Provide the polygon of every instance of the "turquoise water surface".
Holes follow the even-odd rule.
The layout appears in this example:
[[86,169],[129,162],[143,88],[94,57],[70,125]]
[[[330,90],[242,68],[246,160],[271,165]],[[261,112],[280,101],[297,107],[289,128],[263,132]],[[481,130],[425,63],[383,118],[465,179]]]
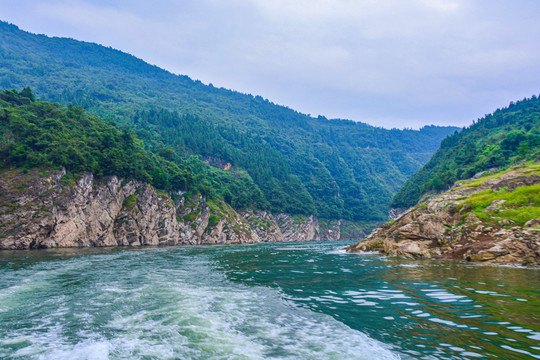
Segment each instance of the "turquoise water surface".
[[474,265],[467,263],[440,261],[414,261],[370,255],[347,254],[341,250],[348,242],[325,242],[321,243],[240,245],[236,246],[124,249],[100,249],[0,252],[0,358],[29,359],[540,359],[540,269]]

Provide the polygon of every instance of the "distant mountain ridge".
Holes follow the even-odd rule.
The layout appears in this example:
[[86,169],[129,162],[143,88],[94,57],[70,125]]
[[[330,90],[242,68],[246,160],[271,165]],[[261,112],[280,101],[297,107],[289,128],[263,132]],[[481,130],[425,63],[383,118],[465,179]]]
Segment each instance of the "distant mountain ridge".
[[[120,51],[98,45],[65,38],[52,38],[23,31],[11,24],[0,22],[0,88],[22,89],[28,85],[41,100],[78,105],[93,113],[133,129],[148,150],[174,161],[197,154],[212,164],[230,163],[233,168],[245,169],[265,198],[270,211],[314,215],[322,218],[377,222],[386,219],[388,203],[404,182],[418,170],[438,148],[441,140],[458,128],[430,126],[417,130],[389,130],[347,120],[329,120],[323,117],[313,118],[283,106],[278,106],[260,97],[205,85],[186,76],[175,75]],[[227,192],[216,196],[228,197]]]

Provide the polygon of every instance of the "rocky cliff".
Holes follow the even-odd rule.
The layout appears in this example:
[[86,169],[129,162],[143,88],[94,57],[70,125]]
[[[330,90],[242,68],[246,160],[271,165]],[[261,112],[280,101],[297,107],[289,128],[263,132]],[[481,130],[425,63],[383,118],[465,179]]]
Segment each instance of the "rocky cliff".
[[540,164],[530,164],[517,166],[507,170],[456,184],[449,191],[425,200],[390,222],[379,227],[364,240],[346,249],[350,252],[378,251],[386,254],[417,258],[457,259],[497,263],[540,264]]
[[32,170],[4,170],[0,175],[0,249],[30,249],[35,248],[142,245],[211,244],[219,244],[294,241],[336,240],[340,237],[339,222],[320,224],[316,217],[294,216],[286,214],[275,215],[265,211],[253,212],[238,212],[220,200],[207,200],[198,195],[189,197],[182,193],[172,194],[163,193],[149,185],[138,181],[128,181],[113,177],[97,179],[90,173],[75,177],[62,171]]

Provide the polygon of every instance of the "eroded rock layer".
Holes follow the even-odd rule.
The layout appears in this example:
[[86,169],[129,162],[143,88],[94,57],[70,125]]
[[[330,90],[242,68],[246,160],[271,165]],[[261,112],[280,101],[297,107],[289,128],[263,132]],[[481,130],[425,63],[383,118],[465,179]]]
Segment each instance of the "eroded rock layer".
[[338,240],[340,235],[339,222],[320,224],[317,218],[311,216],[275,215],[265,211],[249,212],[238,212],[220,200],[208,201],[200,196],[189,197],[184,194],[165,194],[145,183],[110,177],[98,180],[91,173],[74,178],[61,171],[10,170],[0,173],[0,249],[21,249],[67,247],[166,245],[189,244],[223,244],[290,241]]
[[372,232],[365,240],[346,248],[350,252],[364,252],[373,251],[412,258],[458,259],[476,261],[499,263],[532,264],[540,265],[540,219],[535,217],[540,209],[540,165],[527,166],[523,165],[503,172],[464,183],[458,183],[449,191],[421,202],[418,206],[412,208],[392,221],[381,226]]

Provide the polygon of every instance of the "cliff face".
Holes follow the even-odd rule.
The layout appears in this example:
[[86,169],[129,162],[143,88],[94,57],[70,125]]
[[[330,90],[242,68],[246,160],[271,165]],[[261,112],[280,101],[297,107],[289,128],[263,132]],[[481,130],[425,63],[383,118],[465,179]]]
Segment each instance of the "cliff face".
[[339,240],[339,223],[321,229],[317,218],[294,216],[284,214],[274,215],[267,212],[237,212],[221,201],[207,201],[201,197],[188,198],[179,194],[164,194],[146,184],[136,181],[127,181],[114,177],[98,180],[88,173],[74,180],[63,172],[10,170],[0,173],[0,249],[22,249],[64,247],[165,245],[188,244],[218,244],[292,241]]
[[416,258],[458,259],[499,263],[540,264],[540,177],[540,165],[516,167],[508,171],[474,180],[464,184],[460,182],[447,192],[429,199],[412,208],[394,220],[381,226],[370,234],[365,240],[346,248],[350,252],[377,251],[388,254]]

